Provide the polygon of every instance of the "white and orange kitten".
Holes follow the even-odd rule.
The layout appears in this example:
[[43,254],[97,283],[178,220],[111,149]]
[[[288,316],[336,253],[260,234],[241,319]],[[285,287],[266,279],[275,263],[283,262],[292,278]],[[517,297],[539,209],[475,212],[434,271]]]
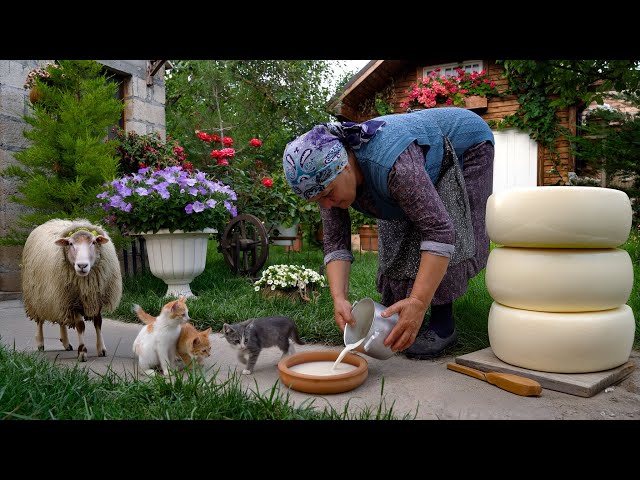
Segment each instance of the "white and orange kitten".
[[177,354],[181,359],[187,369],[189,369],[195,364],[202,366],[205,359],[211,355],[211,345],[210,336],[212,329],[210,327],[202,331],[197,330],[192,323],[187,322],[181,325],[181,333],[177,343]]
[[157,318],[146,313],[139,305],[133,305],[133,310],[140,319],[146,324],[140,331],[133,344],[133,352],[138,356],[139,368],[148,375],[154,373],[154,369],[159,367],[165,376],[169,373],[169,368],[174,368],[177,349],[177,344],[181,331],[181,324],[189,322],[188,308],[185,302],[185,298],[182,294],[178,299],[165,304]]

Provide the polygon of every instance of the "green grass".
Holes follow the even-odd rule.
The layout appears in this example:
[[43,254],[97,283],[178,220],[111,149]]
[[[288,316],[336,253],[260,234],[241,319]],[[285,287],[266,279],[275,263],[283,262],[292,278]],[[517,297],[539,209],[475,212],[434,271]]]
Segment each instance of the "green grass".
[[[293,301],[286,298],[266,298],[254,290],[251,279],[233,274],[218,251],[215,242],[210,241],[206,270],[191,283],[191,288],[198,298],[188,301],[190,315],[198,328],[212,327],[214,332],[221,330],[223,323],[232,323],[252,317],[276,315],[287,315],[294,319],[305,342],[337,346],[344,345],[342,335],[333,318],[333,307],[328,287],[322,289],[319,298],[314,302]],[[493,301],[486,288],[483,270],[470,281],[466,294],[454,302],[454,315],[459,337],[458,345],[448,353],[460,355],[489,347],[487,324],[489,310]],[[148,312],[155,316],[167,300],[161,296],[167,291],[164,282],[147,272],[143,275],[131,276],[125,279],[123,296],[119,308],[106,316],[128,322],[139,322],[130,309],[135,302]],[[375,286],[378,255],[372,252],[356,253],[351,272],[349,298],[352,302],[368,296],[380,303],[381,297]],[[302,252],[285,252],[282,246],[270,246],[270,255],[264,267],[275,264],[295,264],[319,270],[323,263],[323,254],[319,247],[306,243]],[[640,325],[637,312],[640,312],[640,239],[633,234],[622,247],[630,253],[634,268],[634,287],[628,303],[636,315],[636,332],[634,348],[640,348]]]
[[[283,393],[278,382],[264,392],[256,388],[243,388],[238,374],[233,374],[224,380],[218,380],[218,372],[191,372],[187,375],[173,377],[168,381],[159,376],[141,381],[130,375],[121,376],[112,371],[97,376],[78,366],[71,368],[54,364],[33,352],[18,352],[0,344],[0,419],[102,419],[123,420],[188,419],[285,420],[301,419],[318,420],[399,420],[416,418],[408,415],[398,418],[385,400],[382,381],[379,406],[367,408],[352,408],[348,403],[341,412],[326,406],[319,410],[312,401],[294,407],[287,392]],[[315,302],[292,301],[284,298],[266,298],[254,290],[251,280],[231,273],[213,241],[210,245],[206,270],[190,284],[198,298],[189,300],[190,316],[199,328],[211,327],[218,332],[224,322],[235,322],[254,316],[287,315],[295,319],[304,341],[342,347],[342,333],[334,323],[332,301],[327,287]],[[459,355],[488,347],[487,319],[492,300],[487,291],[482,270],[470,283],[467,293],[455,302],[454,313],[460,341],[451,354]],[[131,310],[133,304],[138,303],[151,314],[156,314],[167,300],[161,296],[167,291],[165,283],[148,273],[129,277],[125,280],[123,297],[120,306],[105,316],[129,322],[138,322]],[[350,301],[369,296],[379,302],[380,297],[375,288],[378,254],[369,252],[357,253],[350,280]],[[319,248],[306,245],[302,252],[284,252],[282,247],[272,245],[266,266],[282,263],[303,265],[317,270],[322,266],[323,254]],[[634,288],[627,304],[636,312],[640,310],[639,284],[640,280],[640,240],[634,234],[623,247],[630,253],[634,269]],[[634,349],[640,348],[640,329],[636,313],[636,333]]]
[[218,371],[200,372],[195,370],[184,376],[175,376],[169,381],[158,375],[147,380],[137,380],[130,376],[120,376],[112,371],[100,376],[92,375],[85,369],[76,365],[72,368],[53,364],[34,352],[17,352],[0,343],[0,419],[115,420],[288,420],[400,420],[416,418],[405,415],[401,418],[395,415],[392,405],[386,405],[381,387],[381,399],[377,407],[352,407],[347,403],[341,412],[329,406],[320,409],[314,405],[314,400],[293,407],[288,393],[283,394],[277,382],[267,391],[242,387],[239,375],[234,373],[222,382],[217,379]]
[[[294,319],[305,342],[343,346],[342,333],[333,321],[333,305],[328,287],[323,288],[317,300],[312,302],[294,301],[288,298],[267,298],[254,290],[252,279],[234,275],[217,249],[215,242],[211,241],[205,271],[191,283],[191,289],[198,298],[188,300],[189,314],[197,328],[212,327],[214,332],[221,330],[223,323],[233,323],[253,317],[279,315],[287,315]],[[106,316],[128,322],[139,322],[130,308],[136,303],[151,314],[156,315],[167,300],[163,296],[167,288],[163,281],[150,274],[127,277],[124,282],[124,293],[119,307],[114,312],[108,312]],[[377,267],[377,254],[368,252],[357,253],[352,272],[350,297],[352,301],[367,296],[379,301],[380,296],[375,290],[375,274]],[[282,246],[271,246],[269,258],[263,268],[280,263],[303,265],[317,271],[323,266],[323,254],[318,247],[310,247],[305,244],[303,252],[285,252]]]

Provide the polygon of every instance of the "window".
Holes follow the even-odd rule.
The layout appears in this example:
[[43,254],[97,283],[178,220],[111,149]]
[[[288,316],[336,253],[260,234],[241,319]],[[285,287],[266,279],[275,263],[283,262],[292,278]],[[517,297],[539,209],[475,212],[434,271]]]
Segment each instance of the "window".
[[425,77],[429,76],[432,72],[439,68],[441,77],[457,75],[456,70],[460,68],[464,69],[466,72],[471,73],[475,71],[479,73],[483,70],[483,60],[468,60],[458,63],[453,63],[427,66],[423,67],[423,72],[422,76]]
[[[125,83],[128,77],[123,75],[109,70],[105,70],[108,76],[108,80],[117,84],[116,98],[124,102],[125,94]],[[125,131],[125,114],[123,109],[122,113],[117,125],[113,125],[119,127]],[[109,128],[108,137],[109,140],[115,138],[115,134],[111,132],[112,128]]]

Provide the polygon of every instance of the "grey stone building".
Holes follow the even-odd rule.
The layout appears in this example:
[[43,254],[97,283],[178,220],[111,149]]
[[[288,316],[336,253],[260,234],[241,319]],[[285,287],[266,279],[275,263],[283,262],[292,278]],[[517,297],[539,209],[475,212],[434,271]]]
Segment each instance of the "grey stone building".
[[[125,101],[125,109],[119,125],[127,131],[135,131],[141,134],[157,132],[166,139],[165,102],[165,90],[164,73],[169,64],[166,60],[98,60],[119,84],[118,96]],[[0,170],[16,162],[14,158],[15,153],[29,147],[28,141],[23,135],[23,131],[27,126],[23,118],[32,106],[29,100],[29,91],[23,87],[28,74],[32,69],[53,62],[52,60],[0,60]],[[17,296],[14,292],[19,292],[20,286],[19,260],[21,255],[21,247],[13,246],[0,246],[0,300]],[[13,179],[0,177],[0,236],[5,236],[15,223],[17,218],[23,211],[23,207],[10,201],[10,196],[16,193],[18,187]]]

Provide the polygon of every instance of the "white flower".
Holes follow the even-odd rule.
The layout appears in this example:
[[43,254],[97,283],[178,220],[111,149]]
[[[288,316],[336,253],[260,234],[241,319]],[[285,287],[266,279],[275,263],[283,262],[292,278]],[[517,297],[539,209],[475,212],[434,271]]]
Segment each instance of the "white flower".
[[253,283],[257,292],[261,287],[270,286],[271,290],[280,289],[301,289],[326,286],[326,281],[324,276],[304,266],[292,265],[279,265],[273,265],[264,270],[260,279]]

